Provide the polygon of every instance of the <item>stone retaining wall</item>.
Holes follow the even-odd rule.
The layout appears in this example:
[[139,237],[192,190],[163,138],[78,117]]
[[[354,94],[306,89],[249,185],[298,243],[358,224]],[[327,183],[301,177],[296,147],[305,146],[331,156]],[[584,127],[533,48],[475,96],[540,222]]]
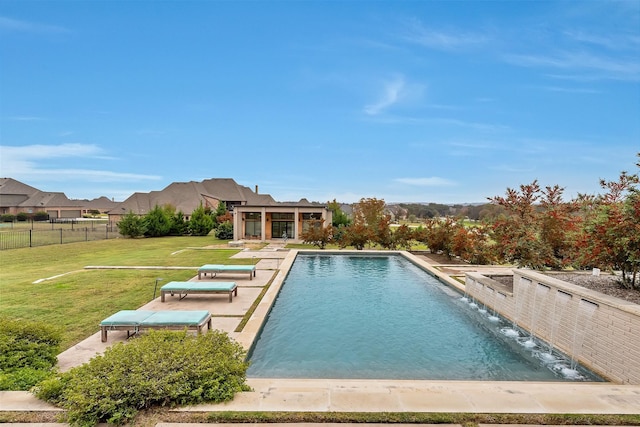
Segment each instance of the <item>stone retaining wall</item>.
[[624,384],[640,384],[640,305],[594,291],[529,270],[517,269],[513,271],[513,288],[478,273],[466,273],[465,289],[468,296],[500,313],[504,317],[578,361],[584,366],[613,382]]

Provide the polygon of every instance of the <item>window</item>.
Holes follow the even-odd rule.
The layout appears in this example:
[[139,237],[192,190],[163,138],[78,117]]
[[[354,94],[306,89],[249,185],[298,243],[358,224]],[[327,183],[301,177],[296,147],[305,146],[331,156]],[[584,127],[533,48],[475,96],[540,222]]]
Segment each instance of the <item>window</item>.
[[271,217],[273,221],[282,220],[294,220],[294,213],[273,213],[272,212]]
[[321,213],[303,213],[302,216],[303,221],[318,220],[322,219],[322,217]]
[[245,216],[245,238],[261,238],[261,212],[248,212],[244,214]]
[[281,238],[294,238],[294,222],[290,221],[273,221],[272,224],[272,235],[274,239]]

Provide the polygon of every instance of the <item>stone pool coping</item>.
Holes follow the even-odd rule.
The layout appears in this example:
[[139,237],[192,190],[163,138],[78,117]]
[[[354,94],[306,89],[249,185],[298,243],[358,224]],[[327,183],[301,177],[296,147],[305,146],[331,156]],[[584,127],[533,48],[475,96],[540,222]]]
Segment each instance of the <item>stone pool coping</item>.
[[[181,408],[176,411],[287,411],[294,412],[315,411],[338,412],[425,412],[563,414],[640,414],[640,386],[604,383],[435,381],[389,380],[356,380],[326,379],[318,380],[249,378],[247,382],[254,391],[237,394],[234,400],[225,404],[203,405]],[[238,278],[239,293],[231,305],[225,300],[195,297],[161,305],[158,298],[140,309],[209,309],[214,315],[214,327],[225,331],[248,349],[259,329],[296,255],[299,250],[279,251],[268,249],[260,251],[245,250],[236,254],[238,258],[258,258],[256,279]],[[0,411],[51,411],[57,409],[24,392],[0,392]],[[92,356],[105,350],[98,333],[64,352],[59,359],[66,368],[84,363]],[[464,289],[462,283],[415,255],[397,250],[419,266],[459,289]],[[270,280],[272,284],[241,333],[233,332],[261,290]],[[494,271],[496,266],[474,266],[474,271]],[[114,333],[108,344],[125,340]],[[359,255],[368,251],[353,251]],[[342,254],[348,251],[336,251]]]

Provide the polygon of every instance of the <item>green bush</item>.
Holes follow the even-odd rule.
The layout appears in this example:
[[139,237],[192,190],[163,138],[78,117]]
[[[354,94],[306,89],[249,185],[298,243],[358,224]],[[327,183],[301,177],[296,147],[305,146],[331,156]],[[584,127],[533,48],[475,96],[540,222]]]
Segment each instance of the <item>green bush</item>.
[[29,219],[29,215],[28,214],[24,212],[21,212],[16,215],[17,220],[21,222],[27,221]]
[[123,216],[121,220],[116,223],[120,234],[128,237],[135,238],[139,237],[143,235],[145,231],[144,223],[142,218],[130,211]]
[[206,213],[202,203],[192,212],[191,218],[189,222],[189,230],[192,235],[197,236],[207,236],[214,228],[214,221],[210,214]]
[[152,331],[127,343],[117,343],[89,362],[51,379],[45,380],[34,389],[35,396],[60,406],[67,411],[68,422],[74,425],[91,426],[101,422],[120,424],[130,422],[140,410],[158,406],[169,407],[207,402],[221,402],[233,399],[236,392],[249,390],[245,383],[248,364],[245,360],[245,352],[239,344],[231,340],[225,332],[213,331],[198,336],[185,332]]
[[35,385],[49,378],[53,373],[52,369],[47,370],[26,367],[9,370],[4,370],[0,371],[0,390],[7,391],[25,391],[30,389]]
[[11,214],[3,214],[1,215],[0,216],[0,222],[12,222],[16,219],[15,215]]
[[36,221],[48,221],[49,219],[49,215],[47,212],[43,211],[37,211],[33,216],[33,220]]
[[0,320],[0,390],[27,390],[50,375],[57,362],[57,356],[61,339],[60,330],[45,323],[10,319],[3,316]]
[[215,234],[217,239],[224,240],[229,240],[233,239],[233,224],[229,221],[219,224]]

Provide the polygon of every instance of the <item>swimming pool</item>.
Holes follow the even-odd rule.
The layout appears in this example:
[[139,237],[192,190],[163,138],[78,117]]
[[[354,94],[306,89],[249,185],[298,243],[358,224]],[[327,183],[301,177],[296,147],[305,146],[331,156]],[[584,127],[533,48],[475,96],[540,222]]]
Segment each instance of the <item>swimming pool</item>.
[[483,320],[460,299],[460,294],[399,255],[329,255],[299,253],[249,354],[251,365],[247,373],[249,377],[300,378],[425,379],[558,381],[564,380],[537,359],[531,352],[499,333],[499,325]]
[[[532,352],[500,333],[500,325],[483,319],[460,299],[461,295],[415,265],[399,255],[331,255],[299,253],[249,354],[250,364],[248,377],[311,378],[413,379],[498,380],[558,381],[566,380],[539,361]],[[598,380],[587,372],[584,380]]]

